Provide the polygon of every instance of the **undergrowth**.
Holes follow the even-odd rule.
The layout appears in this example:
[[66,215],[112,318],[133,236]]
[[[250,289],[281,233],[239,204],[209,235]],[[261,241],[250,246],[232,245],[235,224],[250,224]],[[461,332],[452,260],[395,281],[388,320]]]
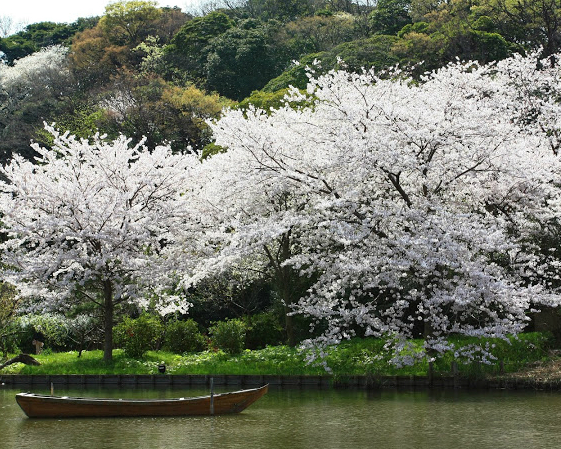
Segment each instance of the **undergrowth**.
[[[231,355],[220,350],[181,354],[162,351],[147,351],[142,358],[131,358],[121,350],[114,350],[112,363],[105,364],[102,351],[84,351],[79,358],[76,352],[47,353],[35,356],[41,366],[30,366],[19,363],[8,366],[2,370],[2,374],[50,375],[79,374],[158,374],[158,365],[165,363],[167,374],[220,374],[243,375],[311,375],[332,374],[336,376],[363,375],[381,376],[408,375],[425,376],[428,372],[428,362],[424,360],[414,365],[399,368],[388,363],[391,356],[383,351],[384,341],[376,339],[355,339],[327,349],[325,357],[309,364],[305,361],[311,350],[304,351],[286,346],[271,346],[258,350],[245,350],[238,354]],[[497,339],[485,339],[497,359],[488,364],[476,362],[466,363],[450,352],[437,359],[433,365],[433,374],[438,375],[450,375],[452,371],[452,362],[456,361],[459,373],[464,376],[481,376],[515,372],[533,363],[546,360],[548,356],[548,338],[541,333],[529,333],[510,338],[508,342]],[[457,337],[452,341],[458,345],[474,344],[481,341],[464,337]],[[423,340],[416,340],[412,342],[419,351]]]

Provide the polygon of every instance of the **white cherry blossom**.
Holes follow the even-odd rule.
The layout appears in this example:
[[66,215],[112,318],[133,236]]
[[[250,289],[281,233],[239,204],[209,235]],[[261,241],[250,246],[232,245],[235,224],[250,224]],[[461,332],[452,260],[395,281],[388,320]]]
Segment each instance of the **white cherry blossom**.
[[[359,327],[364,334],[393,340],[396,364],[412,358],[404,351],[407,338],[423,333],[428,358],[451,348],[445,339],[450,334],[502,337],[522,331],[528,321],[527,312],[539,302],[557,306],[560,297],[528,274],[537,262],[524,246],[538,222],[559,215],[559,162],[556,145],[561,111],[556,93],[561,93],[558,68],[537,69],[535,54],[486,65],[453,63],[418,82],[398,74],[390,79],[379,79],[373,72],[351,73],[336,70],[309,82],[307,96],[294,89],[284,107],[274,111],[230,109],[212,128],[218,144],[228,149],[200,166],[198,199],[208,250],[189,280],[193,281],[248,258],[265,263],[277,262],[277,279],[284,267],[309,278],[310,289],[292,304],[293,310],[327,323],[327,331],[312,344],[335,344],[354,335]],[[309,106],[296,106],[305,100]]]
[[98,304],[105,312],[105,358],[111,358],[113,313],[116,304],[128,301],[144,306],[158,297],[160,302],[156,304],[164,313],[174,309],[186,310],[187,304],[176,304],[177,298],[168,297],[165,290],[173,279],[173,267],[164,256],[177,243],[176,234],[184,225],[188,212],[181,195],[187,188],[192,166],[199,163],[195,156],[173,155],[169,147],[158,147],[150,151],[141,145],[134,146],[123,136],[108,144],[97,135],[91,143],[48,128],[54,137],[54,144],[51,150],[33,145],[40,156],[33,163],[15,155],[11,163],[0,170],[8,181],[0,184],[0,210],[10,238],[1,247],[3,262],[14,269],[4,272],[4,279],[17,286],[23,296],[41,299],[39,306],[63,309],[80,300]]

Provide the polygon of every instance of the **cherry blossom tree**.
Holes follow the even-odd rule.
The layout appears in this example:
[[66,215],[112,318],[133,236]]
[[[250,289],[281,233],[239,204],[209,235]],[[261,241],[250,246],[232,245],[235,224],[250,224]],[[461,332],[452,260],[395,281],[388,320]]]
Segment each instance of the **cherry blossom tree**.
[[[202,216],[206,216],[207,255],[186,282],[191,282],[243,260],[252,259],[256,265],[272,263],[279,273],[288,268],[311,286],[290,308],[327,325],[327,330],[310,344],[335,344],[360,332],[391,340],[395,363],[414,363],[415,356],[407,348],[409,338],[423,334],[425,341],[423,356],[431,358],[454,347],[445,338],[453,333],[472,336],[503,337],[523,331],[529,310],[541,303],[557,306],[560,297],[535,275],[543,270],[527,245],[539,223],[559,214],[559,163],[556,140],[561,112],[557,94],[561,77],[554,67],[537,70],[538,62],[533,54],[525,58],[519,56],[491,65],[455,63],[427,76],[419,83],[397,72],[389,79],[378,78],[372,71],[356,74],[338,70],[310,80],[307,95],[293,89],[284,107],[274,111],[228,111],[213,127],[216,143],[228,149],[202,164],[197,179],[205,183],[199,198]],[[456,351],[469,357],[476,353],[489,355],[481,346]]]
[[15,61],[13,66],[0,63],[0,161],[4,163],[15,153],[23,154],[30,158],[34,156],[29,145],[30,136],[35,135],[37,123],[41,123],[46,112],[51,112],[61,105],[65,94],[69,93],[74,87],[67,61],[68,48],[58,45],[43,48],[39,51]]
[[150,151],[140,145],[134,146],[123,136],[108,144],[98,135],[90,143],[56,131],[48,127],[54,138],[52,150],[33,145],[39,156],[34,163],[17,156],[1,172],[8,181],[0,184],[0,209],[10,238],[1,246],[3,261],[13,269],[4,271],[4,279],[17,287],[23,297],[34,298],[39,308],[65,309],[79,301],[93,303],[104,311],[104,360],[112,358],[112,330],[115,307],[126,301],[143,307],[156,306],[163,314],[176,309],[185,310],[187,305],[178,303],[174,297],[166,294],[166,288],[173,280],[173,268],[168,265],[165,255],[176,243],[175,234],[185,221],[186,210],[181,194],[187,187],[191,167],[198,162],[195,156],[173,155],[168,147],[158,147]]
[[[205,278],[227,271],[234,266],[237,271],[244,271],[248,278],[270,277],[277,292],[285,307],[285,325],[289,345],[296,346],[296,338],[291,307],[300,297],[297,293],[309,282],[285,262],[299,252],[298,238],[304,227],[293,226],[298,219],[296,212],[306,207],[306,199],[298,197],[296,193],[272,183],[267,172],[254,165],[251,158],[231,150],[210,158],[200,165],[193,178],[200,184],[200,188],[192,190],[189,202],[198,221],[198,234],[195,258],[176,257],[192,263],[184,269],[191,274],[184,281],[187,287]],[[185,247],[194,248],[192,241]]]
[[68,48],[61,45],[53,45],[55,46],[45,47],[39,51],[15,61],[13,66],[3,65],[0,74],[3,88],[8,90],[10,96],[19,96],[24,97],[35,93],[41,90],[60,90],[69,79],[70,75],[67,65],[67,58]]

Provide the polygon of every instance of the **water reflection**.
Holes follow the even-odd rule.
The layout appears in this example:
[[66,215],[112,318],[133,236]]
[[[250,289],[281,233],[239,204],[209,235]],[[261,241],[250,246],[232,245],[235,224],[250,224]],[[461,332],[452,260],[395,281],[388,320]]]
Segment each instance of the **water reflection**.
[[[39,420],[26,418],[15,402],[15,390],[2,387],[0,391],[0,447],[4,449],[99,448],[108,449],[175,448],[290,449],[326,448],[398,448],[402,449],[447,448],[557,448],[561,439],[561,394],[543,392],[426,390],[418,391],[384,391],[271,389],[268,394],[240,415],[200,417]],[[57,394],[114,397],[172,397],[206,394],[203,389],[115,390],[102,389],[73,390],[61,389]]]

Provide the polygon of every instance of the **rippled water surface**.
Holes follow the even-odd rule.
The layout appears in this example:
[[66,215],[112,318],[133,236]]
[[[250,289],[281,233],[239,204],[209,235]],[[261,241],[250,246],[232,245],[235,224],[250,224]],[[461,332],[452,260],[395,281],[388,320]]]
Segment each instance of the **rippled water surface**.
[[[353,448],[469,449],[498,448],[561,448],[561,394],[529,391],[472,391],[434,390],[365,392],[354,390],[330,390],[270,389],[268,394],[239,415],[208,417],[77,419],[28,419],[15,402],[15,394],[20,391],[0,385],[0,449],[43,449],[182,448],[305,449]],[[176,397],[206,394],[205,390],[188,388],[159,390],[61,389],[56,393],[67,395],[107,397]],[[33,388],[32,392],[47,393],[45,389]]]

